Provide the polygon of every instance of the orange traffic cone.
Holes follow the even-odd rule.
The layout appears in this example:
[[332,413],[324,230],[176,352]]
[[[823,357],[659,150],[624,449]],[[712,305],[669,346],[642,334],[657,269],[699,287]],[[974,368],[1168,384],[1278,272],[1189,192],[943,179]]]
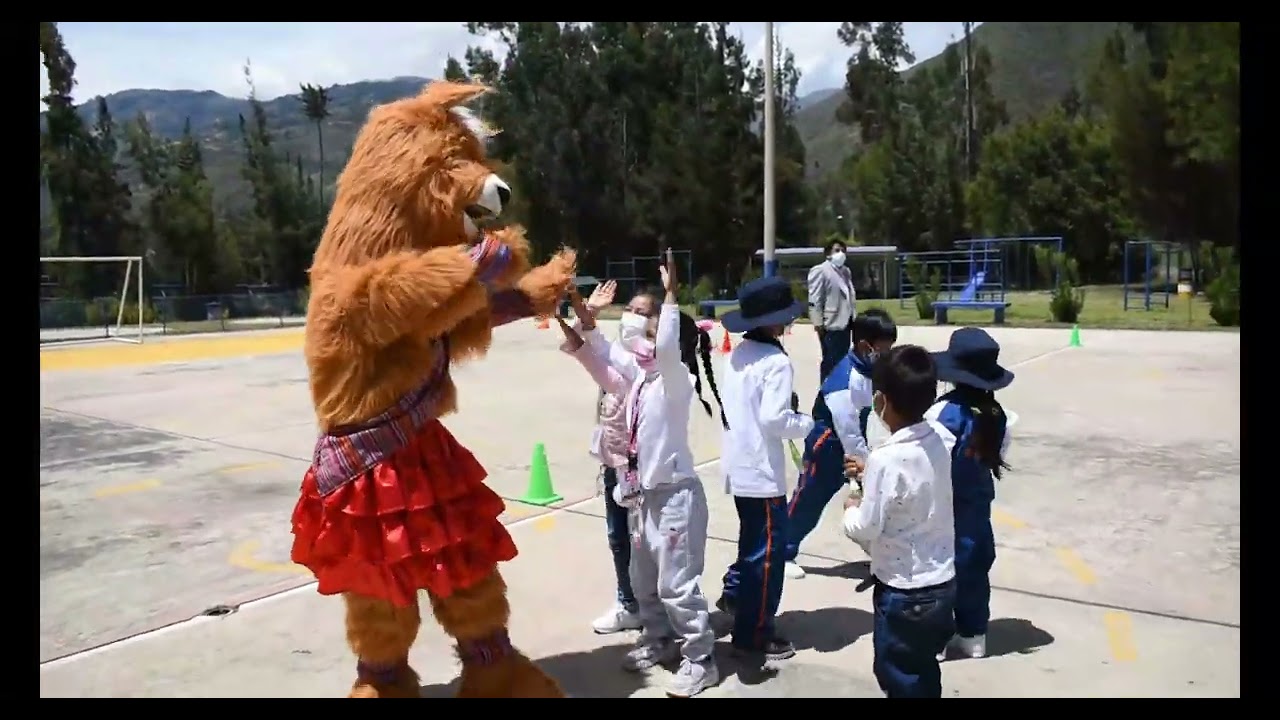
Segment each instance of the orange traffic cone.
[[722,344],[720,350],[722,354],[729,354],[732,349],[731,343],[730,336],[729,332],[725,329]]
[[549,318],[543,317],[539,319],[537,325],[537,329],[541,330],[544,329],[548,329],[550,325]]

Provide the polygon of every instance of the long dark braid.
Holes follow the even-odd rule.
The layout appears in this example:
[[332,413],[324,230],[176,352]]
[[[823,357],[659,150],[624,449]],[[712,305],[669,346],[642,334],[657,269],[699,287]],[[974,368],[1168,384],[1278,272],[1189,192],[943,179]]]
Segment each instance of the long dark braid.
[[1007,425],[1007,417],[993,392],[982,390],[958,383],[952,392],[948,394],[949,399],[970,408],[973,414],[972,446],[976,460],[991,471],[997,480],[1001,479],[1004,471],[1012,468],[1001,456],[1003,434],[1008,432]]
[[702,396],[702,380],[697,361],[700,355],[709,386],[720,410],[720,417],[723,426],[727,429],[728,425],[714,378],[711,362],[711,340],[708,332],[698,328],[695,318],[681,311],[679,339],[681,358],[683,362],[694,377],[694,388],[699,400],[709,416],[714,416],[711,406]]

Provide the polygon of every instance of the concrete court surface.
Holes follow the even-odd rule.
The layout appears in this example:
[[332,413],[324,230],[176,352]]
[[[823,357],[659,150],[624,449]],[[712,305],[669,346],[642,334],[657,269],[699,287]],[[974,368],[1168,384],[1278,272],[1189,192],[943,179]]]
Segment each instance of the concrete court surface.
[[[264,333],[257,355],[248,336],[59,349],[42,352],[41,563],[41,695],[88,697],[340,697],[354,671],[342,634],[340,599],[317,597],[304,571],[288,563],[288,517],[314,438],[298,332]],[[1000,399],[1020,415],[1009,472],[999,489],[990,659],[946,662],[944,690],[951,696],[1239,696],[1239,334],[1084,331],[1084,348],[1066,349],[1066,330],[995,330],[1005,362],[1019,377]],[[504,568],[513,602],[513,638],[578,696],[660,696],[661,677],[635,678],[615,669],[631,637],[593,635],[587,625],[612,598],[612,578],[587,442],[595,393],[581,370],[555,351],[560,334],[523,322],[500,329],[488,360],[457,369],[462,411],[446,422],[489,468],[492,487],[509,500],[523,494],[533,443],[545,442],[561,504],[548,510],[509,502],[507,516],[522,555]],[[866,560],[836,529],[840,496],[803,548],[810,577],[787,583],[779,625],[802,651],[774,677],[762,678],[723,659],[725,682],[706,696],[879,696],[870,671],[870,594],[852,592]],[[718,428],[697,411],[691,439],[709,493],[712,521],[704,590],[714,600],[736,536],[736,516],[717,479]],[[447,695],[457,670],[446,640],[428,616],[414,658],[428,696]],[[817,342],[802,326],[785,341],[796,363],[800,396],[810,399],[816,388]],[[900,340],[943,349],[950,329],[904,328]],[[219,604],[238,609],[227,616],[190,619]]]

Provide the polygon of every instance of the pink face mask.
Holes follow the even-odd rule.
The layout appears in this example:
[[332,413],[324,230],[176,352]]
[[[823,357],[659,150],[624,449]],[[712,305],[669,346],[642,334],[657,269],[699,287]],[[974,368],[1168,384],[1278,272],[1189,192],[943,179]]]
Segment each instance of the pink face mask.
[[654,342],[645,338],[634,338],[628,344],[629,349],[635,357],[640,368],[646,372],[650,372],[656,369],[656,356]]

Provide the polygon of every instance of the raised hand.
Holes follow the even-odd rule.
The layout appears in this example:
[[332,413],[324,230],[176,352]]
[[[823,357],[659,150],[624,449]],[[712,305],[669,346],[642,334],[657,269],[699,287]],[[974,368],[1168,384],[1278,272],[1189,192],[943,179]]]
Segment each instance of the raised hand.
[[665,302],[669,304],[674,304],[677,302],[676,297],[676,293],[678,286],[677,274],[672,249],[668,247],[665,253],[665,262],[660,268],[661,281],[666,294]]
[[597,285],[586,302],[586,307],[593,317],[597,315],[600,310],[612,304],[616,294],[617,284],[615,280],[608,280]]
[[588,305],[584,304],[583,300],[575,287],[571,287],[568,296],[570,303],[574,310],[576,316],[585,331],[589,331],[595,328],[595,313]]

